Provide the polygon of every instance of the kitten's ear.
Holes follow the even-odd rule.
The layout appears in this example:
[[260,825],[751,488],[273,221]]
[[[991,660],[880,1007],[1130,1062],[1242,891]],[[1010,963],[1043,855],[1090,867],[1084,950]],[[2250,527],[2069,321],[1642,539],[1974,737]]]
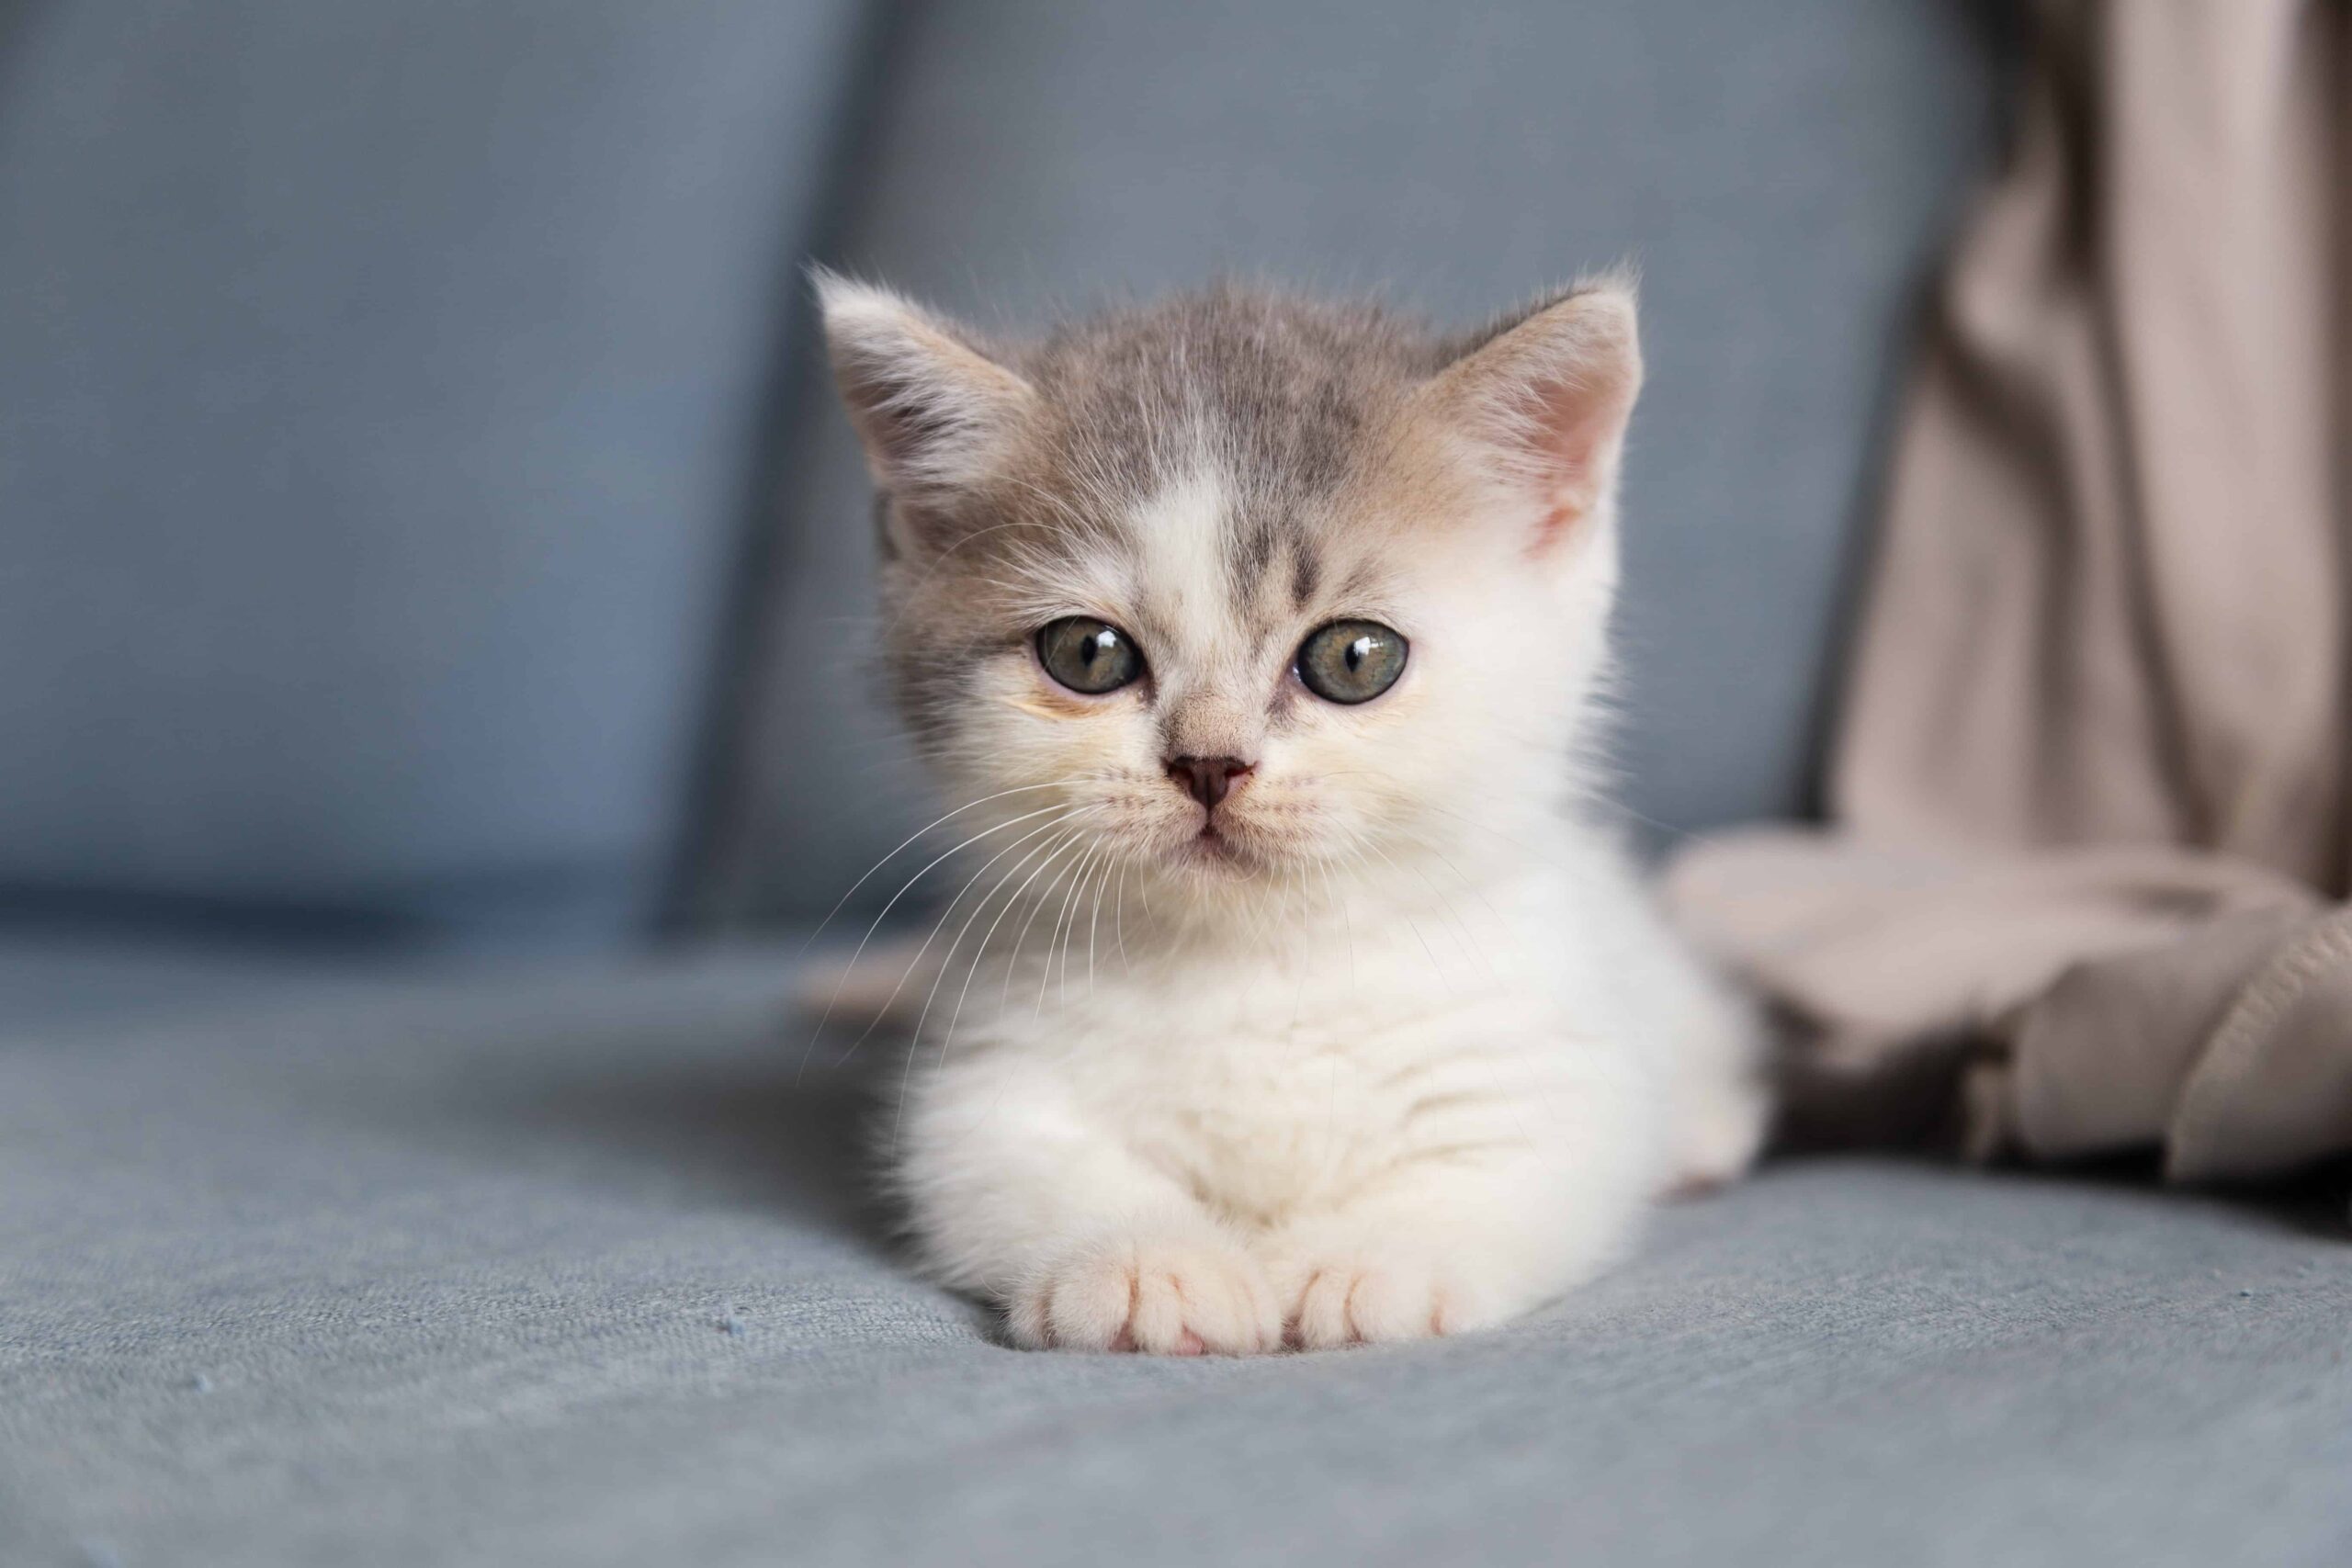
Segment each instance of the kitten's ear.
[[1642,380],[1634,290],[1630,278],[1613,276],[1577,285],[1472,339],[1421,393],[1431,412],[1497,456],[1510,482],[1523,486],[1543,509],[1530,553],[1545,555],[1613,507],[1623,436]]
[[988,473],[1001,446],[1035,397],[1027,382],[974,345],[957,328],[888,290],[852,281],[820,269],[813,273],[834,376],[878,487],[895,499],[907,500],[967,485]]

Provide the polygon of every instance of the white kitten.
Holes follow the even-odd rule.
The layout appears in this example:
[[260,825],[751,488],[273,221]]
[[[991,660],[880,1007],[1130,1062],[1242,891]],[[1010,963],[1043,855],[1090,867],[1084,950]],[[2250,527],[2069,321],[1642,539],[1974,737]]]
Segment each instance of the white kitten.
[[958,811],[974,876],[940,924],[893,1154],[923,1259],[943,1281],[997,1299],[1023,1345],[1238,1353],[1459,1332],[1522,1313],[1600,1268],[1663,1188],[1734,1178],[1755,1153],[1765,1112],[1751,1023],[1661,927],[1611,836],[1585,820],[1588,730],[1617,574],[1615,494],[1621,442],[1641,377],[1633,298],[1621,281],[1585,284],[1473,338],[1445,343],[1389,314],[1222,288],[1064,327],[1035,344],[992,345],[888,292],[820,279],[834,367],[882,492],[885,652],[901,710]]

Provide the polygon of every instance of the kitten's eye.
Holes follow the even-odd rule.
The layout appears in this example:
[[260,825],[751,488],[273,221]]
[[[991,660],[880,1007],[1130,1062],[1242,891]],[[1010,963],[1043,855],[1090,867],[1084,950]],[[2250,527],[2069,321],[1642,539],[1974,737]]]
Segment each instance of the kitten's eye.
[[1143,660],[1129,637],[1117,627],[1089,616],[1070,616],[1049,623],[1035,635],[1039,661],[1056,681],[1073,691],[1094,695],[1129,684],[1143,672]]
[[1391,628],[1370,621],[1342,620],[1319,628],[1305,640],[1296,656],[1296,669],[1303,682],[1316,694],[1338,705],[1362,704],[1382,694],[1396,682],[1404,671],[1408,654],[1407,639]]

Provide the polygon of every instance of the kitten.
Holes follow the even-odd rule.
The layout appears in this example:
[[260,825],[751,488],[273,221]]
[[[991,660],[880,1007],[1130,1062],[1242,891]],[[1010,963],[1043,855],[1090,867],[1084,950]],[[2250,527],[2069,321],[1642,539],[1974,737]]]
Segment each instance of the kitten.
[[1548,1300],[1609,1261],[1663,1189],[1733,1179],[1755,1154],[1765,1112],[1751,1022],[1663,930],[1614,839],[1581,814],[1617,565],[1615,499],[1621,446],[1641,375],[1632,290],[1616,278],[1581,284],[1488,331],[1446,342],[1390,313],[1224,287],[1057,328],[1035,344],[994,344],[886,291],[824,275],[818,280],[835,373],[880,491],[885,656],[899,707],[968,834],[973,879],[946,914],[892,1142],[922,1258],[940,1280],[998,1301],[1024,1346],[1236,1354],[1448,1334],[1499,1322]]

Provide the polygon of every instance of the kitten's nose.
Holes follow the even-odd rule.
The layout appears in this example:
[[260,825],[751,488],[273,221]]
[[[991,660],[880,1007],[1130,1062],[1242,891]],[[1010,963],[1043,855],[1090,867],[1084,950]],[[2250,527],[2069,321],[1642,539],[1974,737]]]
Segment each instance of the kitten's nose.
[[1232,757],[1212,757],[1179,756],[1166,760],[1166,769],[1173,780],[1205,807],[1213,809],[1227,796],[1236,780],[1251,772],[1255,765]]

